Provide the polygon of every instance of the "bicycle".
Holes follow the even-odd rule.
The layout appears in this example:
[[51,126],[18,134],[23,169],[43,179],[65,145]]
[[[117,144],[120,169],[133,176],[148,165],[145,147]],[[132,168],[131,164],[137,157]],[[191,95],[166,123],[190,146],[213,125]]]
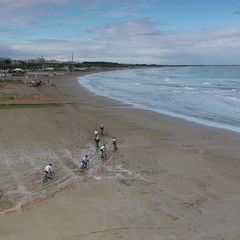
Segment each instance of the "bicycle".
[[89,168],[89,164],[85,165],[84,168],[82,164],[80,171],[83,172],[87,171]]
[[106,150],[102,150],[104,151],[101,151],[101,158],[102,160],[107,159],[107,157]]
[[113,142],[113,150],[115,153],[118,149],[117,144],[116,142]]
[[99,144],[100,140],[100,137],[98,136],[95,137],[96,148],[99,149],[100,148]]
[[103,123],[102,125],[101,123],[100,128],[101,135],[103,135],[104,127]]
[[114,137],[112,142],[113,146],[113,150],[115,153],[118,149],[117,144],[118,143],[116,137]]
[[43,182],[45,183],[50,179],[54,179],[55,175],[54,169],[53,171],[52,171],[48,174],[46,173],[43,178]]

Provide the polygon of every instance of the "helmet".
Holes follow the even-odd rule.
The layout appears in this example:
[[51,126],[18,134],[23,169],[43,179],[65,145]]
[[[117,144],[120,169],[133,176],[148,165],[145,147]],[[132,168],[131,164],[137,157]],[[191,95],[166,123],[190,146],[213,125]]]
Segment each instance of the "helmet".
[[51,162],[49,165],[52,166]]
[[85,155],[85,157],[88,157],[88,155]]

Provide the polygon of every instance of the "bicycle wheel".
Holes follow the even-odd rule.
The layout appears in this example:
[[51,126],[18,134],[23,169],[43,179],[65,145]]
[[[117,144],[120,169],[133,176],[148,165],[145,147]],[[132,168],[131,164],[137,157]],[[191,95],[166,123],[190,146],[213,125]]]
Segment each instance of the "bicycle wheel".
[[51,179],[54,179],[55,177],[55,172],[53,170],[50,175]]
[[104,152],[101,157],[103,161],[104,160],[107,160],[107,154]]
[[3,190],[0,190],[0,198],[2,198],[3,194]]
[[43,182],[46,183],[48,180],[48,176],[46,174],[43,178]]

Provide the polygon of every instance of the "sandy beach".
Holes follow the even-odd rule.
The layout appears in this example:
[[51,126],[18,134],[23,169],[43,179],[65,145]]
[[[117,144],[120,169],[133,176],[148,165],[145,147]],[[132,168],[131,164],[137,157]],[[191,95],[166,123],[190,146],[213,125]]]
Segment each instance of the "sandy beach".
[[[136,109],[119,102],[92,94],[78,84],[76,77],[88,73],[70,73],[41,79],[46,85],[36,88],[8,85],[8,94],[13,94],[14,98],[6,101],[13,103],[58,103],[56,106],[8,109],[0,109],[0,185],[4,190],[4,194],[0,201],[0,240],[36,240],[40,239],[55,240],[79,239],[93,240],[97,239],[116,240],[240,240],[240,175],[239,146],[240,134],[215,128],[208,127],[144,110]],[[95,149],[94,130],[102,123],[106,126],[100,142],[107,145],[108,160],[102,162],[99,151]],[[42,183],[43,168],[51,161],[56,169],[56,178],[46,184]],[[79,172],[80,160],[85,154],[90,154],[90,169],[84,173]],[[113,153],[111,141],[115,135],[118,140],[118,151]],[[54,88],[51,83],[57,84]]]

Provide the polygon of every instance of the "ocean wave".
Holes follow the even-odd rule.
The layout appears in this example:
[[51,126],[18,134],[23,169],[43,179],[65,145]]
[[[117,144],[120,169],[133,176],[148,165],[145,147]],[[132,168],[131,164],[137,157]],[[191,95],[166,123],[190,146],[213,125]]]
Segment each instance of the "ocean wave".
[[240,99],[239,97],[240,89],[232,84],[239,76],[239,69],[234,72],[234,68],[225,67],[224,69],[213,66],[209,67],[182,67],[151,69],[114,71],[112,72],[101,73],[100,78],[96,73],[92,81],[81,80],[81,78],[90,79],[91,75],[84,76],[79,79],[79,83],[95,93],[96,94],[110,97],[128,104],[131,104],[140,108],[149,109],[158,112],[162,112],[177,114],[185,119],[187,118],[197,122],[209,122],[205,125],[215,125],[220,124],[224,125],[224,121],[227,125],[231,124],[235,127],[240,118],[239,105]]

